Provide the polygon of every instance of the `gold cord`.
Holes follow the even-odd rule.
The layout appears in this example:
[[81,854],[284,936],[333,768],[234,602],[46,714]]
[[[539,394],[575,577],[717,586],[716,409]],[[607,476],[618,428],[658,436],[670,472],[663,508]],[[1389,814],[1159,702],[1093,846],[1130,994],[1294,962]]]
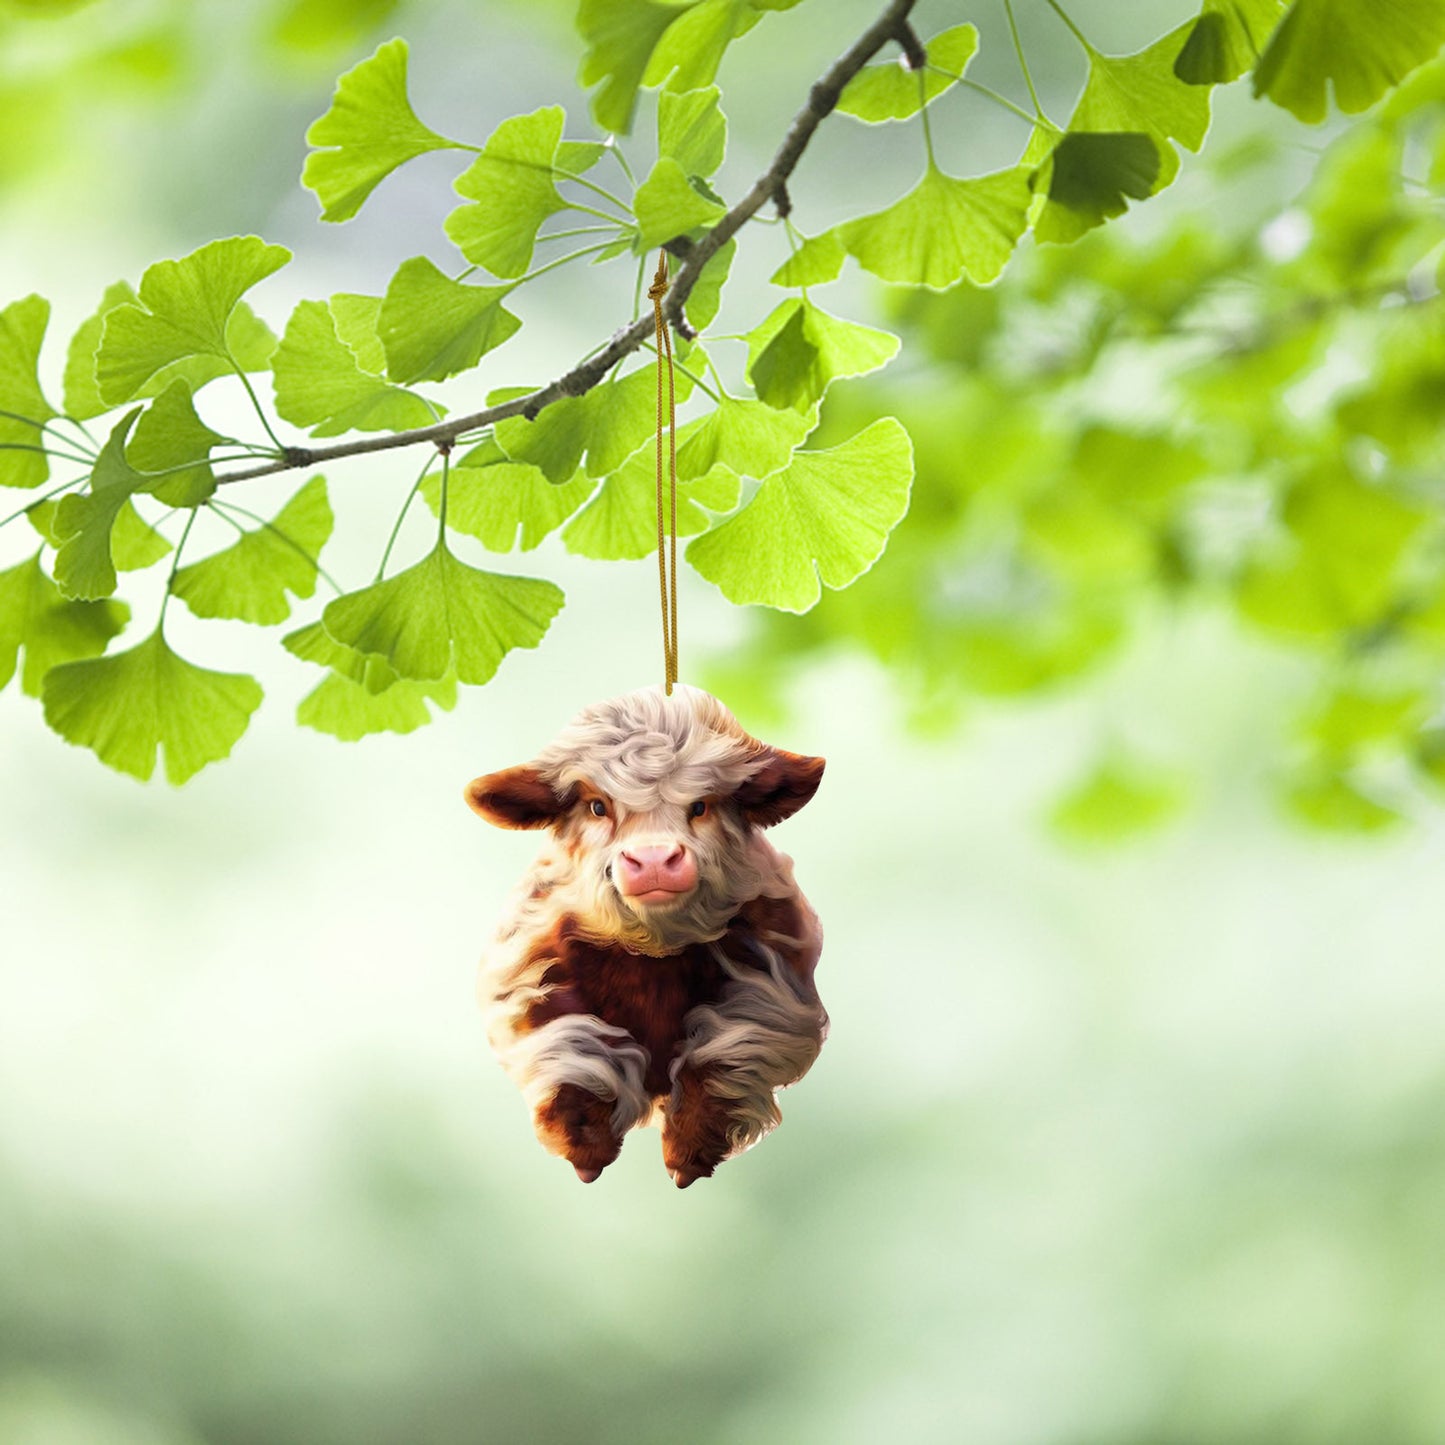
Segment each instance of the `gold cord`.
[[[669,286],[667,252],[660,249],[657,271],[647,296],[653,302],[656,328],[657,382],[656,485],[659,575],[664,651],[665,690],[669,696],[678,677],[676,468],[676,421],[675,382],[670,332],[664,317],[662,303]],[[667,534],[668,546],[665,553],[663,491],[664,469],[663,431],[665,422],[669,440],[667,471],[670,495],[670,527]],[[667,385],[664,403],[664,361]]]

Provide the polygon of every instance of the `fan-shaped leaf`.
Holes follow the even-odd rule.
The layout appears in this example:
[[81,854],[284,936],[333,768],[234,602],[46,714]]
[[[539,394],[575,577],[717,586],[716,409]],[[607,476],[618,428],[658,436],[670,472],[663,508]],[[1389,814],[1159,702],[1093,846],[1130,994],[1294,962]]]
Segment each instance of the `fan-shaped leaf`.
[[889,534],[906,513],[913,472],[912,448],[904,428],[893,418],[882,418],[841,445],[824,451],[796,453],[787,467],[765,480],[752,500],[736,514],[688,545],[687,560],[734,603],[758,603],[795,612],[807,611],[820,599],[822,583],[832,588],[846,587],[880,557]]
[[13,449],[0,449],[0,485],[25,488],[36,487],[49,477],[48,458],[41,452],[22,449],[41,445],[43,434],[40,426],[57,414],[43,395],[38,378],[38,359],[50,313],[49,302],[33,294],[0,310],[0,447]]
[[395,38],[340,77],[330,108],[308,128],[306,139],[315,149],[306,159],[302,180],[322,203],[322,219],[339,223],[354,216],[379,182],[404,162],[433,150],[458,146],[421,123],[412,109],[407,92],[407,44]]
[[452,674],[463,683],[480,684],[490,680],[508,650],[536,646],[565,600],[560,589],[545,580],[489,573],[463,564],[441,542],[425,560],[392,578],[334,600],[323,613],[323,623],[330,637],[357,652],[382,656],[400,677],[433,682]]
[[182,784],[209,763],[225,758],[244,733],[264,694],[254,678],[202,669],[172,652],[159,628],[146,641],[123,653],[55,666],[44,676],[43,693],[46,722],[69,742],[92,749],[106,765],[145,781],[154,771],[158,748],[164,751],[165,774],[172,784]]
[[514,288],[470,285],[450,280],[427,258],[417,257],[404,262],[392,279],[380,310],[379,330],[391,379],[404,385],[424,380],[439,381],[475,366],[483,354],[501,345],[519,330],[522,322],[501,304]]

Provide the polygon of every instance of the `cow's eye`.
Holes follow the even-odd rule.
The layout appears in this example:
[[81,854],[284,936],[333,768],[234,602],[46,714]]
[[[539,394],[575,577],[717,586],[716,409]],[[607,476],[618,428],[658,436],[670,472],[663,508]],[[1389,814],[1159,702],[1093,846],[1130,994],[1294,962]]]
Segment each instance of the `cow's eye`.
[[601,799],[593,799],[590,805],[591,810],[594,815],[598,817],[605,817],[607,812],[606,804]]
[[707,813],[708,805],[705,800],[697,800],[692,803],[689,811],[692,818],[701,818]]

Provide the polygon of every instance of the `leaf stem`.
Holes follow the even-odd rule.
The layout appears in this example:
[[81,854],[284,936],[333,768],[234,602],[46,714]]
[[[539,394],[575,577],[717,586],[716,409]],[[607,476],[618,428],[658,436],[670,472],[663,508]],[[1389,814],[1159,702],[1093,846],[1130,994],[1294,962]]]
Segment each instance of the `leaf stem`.
[[181,557],[196,519],[198,509],[192,509],[176,547],[172,565],[167,581],[157,625],[158,630],[163,628],[166,612],[172,593],[173,586],[180,567]]
[[432,452],[428,456],[414,483],[409,491],[397,517],[383,553],[374,582],[380,582],[408,511],[435,459],[436,453]]
[[608,225],[584,226],[547,233],[538,233],[537,241],[550,241],[586,235],[594,235],[607,233],[615,236],[627,229],[615,222]]
[[531,281],[544,274],[588,255],[594,254],[609,247],[612,242],[605,242],[582,248],[543,264],[519,278],[514,284],[519,286]]
[[631,167],[622,151],[615,142],[615,137],[611,137],[605,144],[606,149],[616,160],[630,184],[636,189],[636,179]]
[[930,171],[936,170],[937,166],[928,111],[929,101],[926,84],[926,70],[921,68],[917,72],[920,106],[919,114],[925,144],[927,163]]
[[257,395],[245,371],[228,350],[227,357],[246,391],[257,415],[265,431],[279,453],[283,453],[287,450],[274,431],[260,403]]
[[19,413],[0,408],[0,417],[34,428],[42,435],[48,432],[54,435],[62,445],[84,451],[92,462],[95,455],[94,450],[86,451],[85,444],[73,437],[68,437],[61,433],[53,424],[54,420],[70,420],[62,417],[41,421]]
[[24,516],[36,506],[84,483],[88,478],[88,474],[70,480],[51,489],[39,497],[33,498],[23,506],[0,521],[0,529]]
[[619,208],[622,212],[630,217],[632,212],[631,206],[608,190],[584,176],[565,171],[553,165],[552,171],[555,178],[580,185]]
[[1024,80],[1038,117],[1042,118],[1044,114],[1032,76],[1012,5],[1012,0],[1003,0],[1016,54],[1018,58]]
[[1055,12],[1079,42],[1089,56],[1093,56],[1099,53],[1073,20],[1064,9],[1058,0],[1046,0],[1046,2]]
[[0,443],[0,451],[16,451],[50,456],[82,466],[93,467],[96,458],[73,454],[38,444],[16,443]]
[[986,98],[1032,125],[1042,125],[1056,133],[1059,129],[1041,113],[1032,114],[999,92],[985,85],[931,64],[928,69]]
[[[673,364],[676,370],[685,375],[716,403],[720,403],[721,399],[708,383],[696,373],[674,358]],[[654,344],[644,342],[643,349],[656,355],[656,348]]]
[[230,524],[243,536],[250,534],[227,513],[234,511],[254,522],[290,547],[306,560],[316,572],[322,578],[341,596],[344,590],[321,565],[318,558],[268,520],[233,502],[223,502],[213,497],[204,504]]
[[598,218],[616,228],[621,229],[628,229],[628,224],[622,219],[597,208],[578,202],[568,202],[567,209]]

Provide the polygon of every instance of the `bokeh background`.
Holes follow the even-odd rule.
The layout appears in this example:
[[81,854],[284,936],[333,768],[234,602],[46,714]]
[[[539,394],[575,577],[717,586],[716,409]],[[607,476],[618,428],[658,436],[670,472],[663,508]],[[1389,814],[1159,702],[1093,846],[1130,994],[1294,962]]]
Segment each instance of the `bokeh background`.
[[[294,705],[315,679],[255,630],[170,614],[172,641],[211,666],[255,671],[268,699],[234,756],[180,790],[132,783],[54,737],[15,687],[0,696],[0,1433],[2,1445],[440,1445],[522,1441],[1126,1445],[1250,1441],[1431,1445],[1445,1438],[1445,823],[1426,795],[1383,837],[1309,833],[1272,800],[1270,739],[1317,683],[1305,664],[1212,605],[1147,608],[1099,665],[1019,698],[934,707],[920,680],[846,645],[770,655],[748,619],[691,574],[682,579],[683,675],[716,683],[756,732],[830,760],[819,799],[778,833],[828,931],[820,979],[834,1034],[774,1137],[684,1195],[672,1189],[649,1131],[590,1189],[534,1144],[521,1103],[487,1053],[471,992],[476,956],[533,843],[484,828],[459,800],[469,776],[526,758],[586,701],[656,680],[659,654],[652,564],[586,564],[551,543],[514,564],[561,580],[570,601],[546,640],[423,732],[344,746],[294,726]],[[503,115],[560,100],[582,122],[569,4],[101,0],[82,6],[0,3],[0,293],[52,296],[61,336],[85,318],[105,284],[219,235],[256,230],[298,255],[255,301],[275,326],[300,297],[377,288],[404,257],[442,256],[451,165],[429,156],[388,182],[358,222],[323,228],[298,182],[306,123],[325,108],[335,75],[393,32],[409,38],[417,108],[441,130],[481,139]],[[759,168],[806,85],[873,13],[861,0],[812,0],[739,42],[724,73],[733,125],[724,194]],[[599,270],[531,299],[525,331],[458,392],[550,376],[616,326],[632,277]],[[1180,801],[1166,827],[1103,841],[1056,827],[1059,795],[1121,738],[1171,768]],[[898,193],[899,138],[829,128],[793,188],[804,230]],[[1261,215],[1307,179],[1324,141],[1234,89],[1217,100],[1220,154],[1260,144],[1274,159],[1244,182]],[[328,567],[356,579],[371,567],[413,464],[355,460],[330,475],[340,523]],[[1091,1],[1076,13],[1106,48],[1133,49],[1192,13],[1192,3]],[[1121,224],[1147,236],[1190,212],[1223,229],[1219,173],[1191,160],[1177,189]],[[1068,35],[1028,3],[1021,8],[1046,100],[1064,114],[1080,75]],[[985,106],[964,113],[977,168],[1005,159],[1017,133]],[[767,236],[733,281],[744,326],[783,239]],[[852,279],[827,304],[844,315],[881,315],[877,292]],[[972,73],[1016,92],[1004,50]],[[922,30],[973,16],[938,2],[921,8]],[[0,565],[29,550],[20,526],[0,535]]]

